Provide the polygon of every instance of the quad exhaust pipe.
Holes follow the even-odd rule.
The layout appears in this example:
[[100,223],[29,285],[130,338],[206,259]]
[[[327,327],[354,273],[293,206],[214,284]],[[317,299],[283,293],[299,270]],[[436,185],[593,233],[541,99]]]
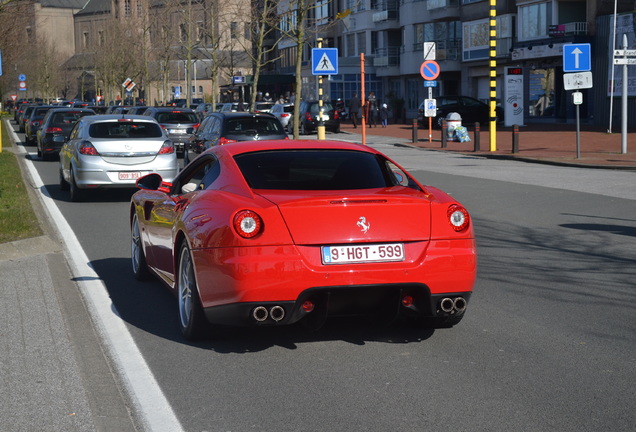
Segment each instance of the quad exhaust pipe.
[[465,311],[467,306],[467,302],[464,297],[460,297],[452,298],[447,297],[440,300],[439,306],[442,311],[449,314],[452,313],[461,313]]
[[268,309],[264,306],[259,306],[255,307],[252,311],[252,317],[255,321],[259,322],[263,322],[270,318],[276,322],[282,321],[285,316],[285,310],[282,306],[276,305]]

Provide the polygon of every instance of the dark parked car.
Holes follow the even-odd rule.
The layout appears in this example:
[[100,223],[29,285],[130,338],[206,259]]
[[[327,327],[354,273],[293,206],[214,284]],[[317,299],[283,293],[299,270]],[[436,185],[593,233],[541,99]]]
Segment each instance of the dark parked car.
[[[461,116],[463,125],[473,124],[478,121],[484,126],[490,119],[490,109],[489,105],[475,98],[464,96],[440,96],[436,98],[437,113],[432,122],[434,127],[440,127],[442,121],[450,113],[456,112]],[[428,127],[428,117],[425,117],[425,107],[423,101],[418,108],[418,122],[421,127]],[[503,112],[500,107],[496,107],[496,115],[499,122],[503,120]]]
[[153,117],[159,123],[173,143],[178,153],[183,153],[191,135],[199,125],[199,119],[193,110],[189,108],[161,107],[149,107],[142,115]]
[[[300,105],[299,131],[301,135],[307,134],[316,131],[318,125],[319,105],[319,101],[302,101]],[[323,104],[323,119],[325,128],[331,132],[340,133],[340,118],[339,113],[330,102],[325,101]],[[293,130],[293,125],[294,119],[292,117],[287,126],[289,130]]]
[[216,112],[208,114],[191,138],[189,148],[196,153],[200,153],[204,150],[211,147],[241,141],[269,140],[278,139],[288,139],[287,134],[280,122],[275,116],[267,113],[232,112]]
[[27,145],[31,145],[35,144],[38,130],[39,130],[43,120],[48,111],[55,107],[47,105],[43,105],[37,106],[31,111],[29,118],[24,122],[25,132],[25,142]]
[[19,132],[23,133],[24,131],[25,133],[25,125],[32,112],[38,105],[32,104],[31,104],[24,106],[24,107],[21,113],[19,114],[17,123],[18,123],[19,128]]
[[210,103],[201,103],[196,107],[195,112],[199,118],[201,120],[211,112],[215,111],[215,107],[214,104]]
[[65,107],[63,108],[53,108],[48,111],[37,134],[37,150],[38,156],[44,160],[49,158],[52,154],[58,154],[65,141],[67,141],[70,133],[76,121],[85,116],[96,114],[92,109]]

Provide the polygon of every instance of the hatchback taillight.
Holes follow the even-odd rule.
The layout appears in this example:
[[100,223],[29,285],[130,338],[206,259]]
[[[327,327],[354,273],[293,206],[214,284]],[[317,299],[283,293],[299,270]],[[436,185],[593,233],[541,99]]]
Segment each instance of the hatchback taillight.
[[170,141],[165,141],[159,151],[158,154],[170,154],[174,153],[175,149],[174,148],[174,144]]
[[99,154],[94,146],[88,141],[83,141],[80,145],[78,150],[80,154],[90,156],[99,156]]
[[339,114],[338,110],[334,110],[333,113],[333,119],[339,119]]
[[218,142],[219,145],[222,145],[230,143],[238,142],[237,140],[233,140],[225,138],[226,137],[221,137]]
[[57,127],[48,127],[45,131],[45,133],[61,133],[63,132],[61,128]]
[[283,118],[290,117],[291,115],[287,113],[282,113],[284,114],[281,114],[282,119]]
[[305,113],[305,116],[306,120],[311,121],[313,121],[313,119],[310,113],[306,112],[308,113]]

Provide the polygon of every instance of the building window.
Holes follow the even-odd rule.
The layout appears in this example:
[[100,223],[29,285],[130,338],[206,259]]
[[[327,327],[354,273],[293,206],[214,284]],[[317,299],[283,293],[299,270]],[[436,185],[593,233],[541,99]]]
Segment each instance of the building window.
[[82,47],[84,48],[88,48],[89,46],[89,32],[85,31],[83,33],[82,43]]
[[356,55],[355,46],[355,35],[356,34],[352,33],[351,34],[347,34],[345,37],[346,45],[346,55],[349,57],[353,57]]
[[186,24],[182,23],[179,27],[180,39],[181,42],[186,42],[188,37],[187,28]]
[[361,32],[356,34],[357,44],[357,50],[356,55],[366,52],[366,34],[365,32]]
[[297,26],[297,10],[293,10],[280,17],[280,28],[283,33],[290,33],[296,30]]
[[98,43],[100,47],[103,47],[105,43],[105,37],[104,32],[103,30],[99,30],[98,33]]
[[317,0],[316,3],[314,12],[315,14],[316,25],[323,25],[328,24],[330,15],[329,12],[329,5],[331,2],[331,0]]
[[548,36],[548,27],[551,22],[549,3],[539,3],[526,6],[519,6],[519,12],[520,18],[519,23],[520,31],[519,40],[529,40],[549,37]]
[[131,16],[131,0],[125,0],[124,3],[124,15],[127,19],[128,18]]
[[204,40],[205,38],[205,26],[203,21],[198,21],[196,27],[197,30],[196,35],[196,40],[199,41]]
[[138,17],[142,17],[143,11],[143,7],[142,0],[137,0],[137,15]]
[[238,37],[238,23],[236,22],[231,22],[230,25],[230,33],[231,39],[237,39]]

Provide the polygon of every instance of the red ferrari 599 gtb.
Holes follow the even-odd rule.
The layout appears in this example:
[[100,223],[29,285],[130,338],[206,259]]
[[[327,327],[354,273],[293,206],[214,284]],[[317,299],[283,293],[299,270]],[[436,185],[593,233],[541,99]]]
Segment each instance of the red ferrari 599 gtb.
[[445,326],[456,324],[462,319],[472,292],[476,273],[476,249],[471,219],[466,209],[451,196],[433,187],[420,185],[411,175],[381,153],[369,147],[342,142],[281,140],[241,142],[210,148],[185,167],[170,184],[154,173],[140,179],[130,207],[132,269],[139,280],[151,273],[164,282],[178,297],[179,322],[185,338],[194,339],[206,334],[209,327],[290,324],[300,321],[317,327],[329,316],[356,315],[399,317]]

